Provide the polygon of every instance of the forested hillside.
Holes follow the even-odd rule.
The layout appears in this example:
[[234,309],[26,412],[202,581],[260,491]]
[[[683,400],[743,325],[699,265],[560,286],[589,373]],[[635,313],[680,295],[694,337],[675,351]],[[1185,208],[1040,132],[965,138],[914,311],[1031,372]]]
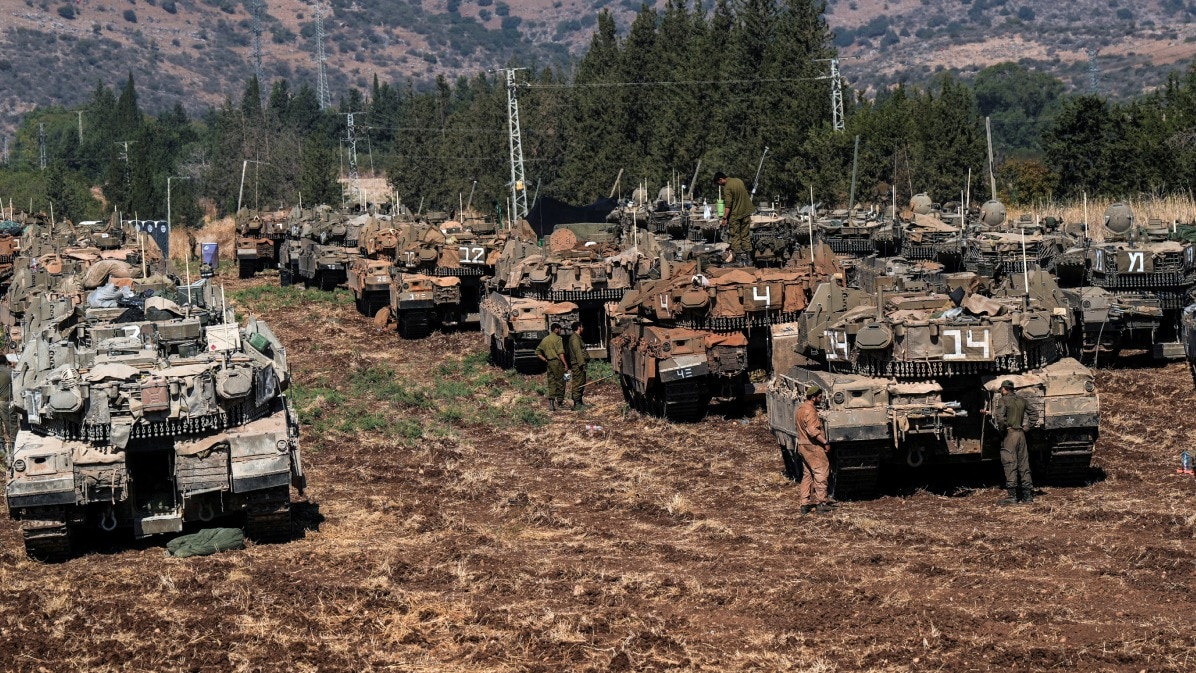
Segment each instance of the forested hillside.
[[[193,115],[236,95],[255,71],[255,24],[261,56],[261,79],[316,87],[316,14],[313,0],[0,0],[0,87],[11,94],[0,101],[0,128],[12,131],[23,113],[37,106],[82,104],[98,81],[110,83],[132,71],[146,109],[158,114],[180,103]],[[1017,61],[1061,79],[1069,90],[1089,90],[1091,48],[1097,89],[1122,99],[1136,95],[1162,81],[1169,70],[1182,69],[1196,51],[1195,4],[1178,0],[1069,0],[807,0],[807,11],[824,12],[836,47],[844,57],[843,74],[853,87],[873,93],[899,82],[922,86],[940,69],[969,76],[998,62]],[[664,11],[670,0],[322,0],[328,78],[333,98],[344,96],[350,88],[367,89],[375,73],[384,81],[430,86],[439,74],[453,79],[517,61],[523,65],[561,67],[567,74],[587,47],[601,11],[608,11],[620,35],[626,34],[643,4]],[[773,0],[689,0],[683,5],[708,12],[750,10],[789,3]]]
[[[870,98],[846,89],[846,130],[833,130],[824,60],[834,54],[834,33],[815,4],[794,0],[783,2],[718,3],[711,10],[694,11],[681,2],[641,10],[625,33],[612,12],[601,12],[590,42],[570,74],[551,67],[520,69],[517,79],[529,192],[583,203],[607,194],[621,169],[624,194],[641,181],[654,190],[668,182],[688,184],[699,164],[697,196],[710,196],[710,176],[716,169],[751,178],[764,152],[758,198],[794,203],[813,198],[824,203],[844,203],[848,192],[853,141],[860,136],[859,192],[864,201],[885,198],[896,185],[899,201],[923,190],[945,199],[964,190],[986,194],[984,117],[991,117],[1002,197],[1012,204],[1087,194],[1117,198],[1142,193],[1188,191],[1196,178],[1191,138],[1196,137],[1196,77],[1189,73],[1147,83],[1155,92],[1126,102],[1068,92],[1065,84],[1048,74],[1013,63],[997,64],[966,80],[941,72],[923,86],[898,86]],[[246,202],[253,207],[340,201],[337,177],[348,172],[347,118],[353,113],[358,167],[364,175],[385,175],[400,198],[447,210],[476,185],[475,203],[498,207],[508,195],[507,89],[500,73],[479,71],[470,76],[438,77],[429,90],[376,76],[363,88],[348,88],[331,109],[321,110],[311,85],[279,78],[262,87],[252,78],[219,106],[195,116],[179,103],[159,114],[146,114],[141,83],[133,74],[93,87],[82,107],[41,107],[26,116],[11,145],[9,166],[0,173],[0,196],[76,219],[96,216],[113,207],[147,217],[163,216],[167,177],[174,178],[175,220],[195,224],[202,209],[221,214],[235,209],[242,171],[247,171]]]

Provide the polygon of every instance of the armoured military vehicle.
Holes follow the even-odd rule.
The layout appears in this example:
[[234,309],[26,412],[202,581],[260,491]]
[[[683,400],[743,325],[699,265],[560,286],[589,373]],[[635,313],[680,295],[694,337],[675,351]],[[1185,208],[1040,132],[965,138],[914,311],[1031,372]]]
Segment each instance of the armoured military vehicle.
[[[1005,217],[1002,205],[999,217],[984,209],[1000,202],[991,201],[982,206],[979,226],[971,227],[964,244],[963,266],[983,276],[989,276],[1016,273],[1035,266],[1053,272],[1057,261],[1064,251],[1074,245],[1074,239],[1064,231],[1056,217],[1041,218],[1025,213],[1016,221],[1004,227]],[[999,220],[1003,224],[989,226],[988,222]]]
[[277,266],[279,261],[279,252],[287,231],[285,212],[260,214],[256,212],[243,211],[237,215],[236,254],[240,278],[248,278],[263,270]]
[[1156,219],[1149,220],[1146,226],[1137,225],[1132,210],[1124,204],[1113,204],[1105,212],[1103,224],[1104,241],[1086,240],[1084,245],[1070,250],[1060,258],[1056,266],[1061,283],[1069,287],[1096,287],[1116,296],[1120,303],[1134,308],[1136,314],[1132,329],[1122,330],[1120,348],[1152,349],[1156,358],[1171,359],[1183,357],[1183,348],[1180,342],[1180,313],[1188,301],[1188,294],[1196,285],[1196,252],[1191,242],[1174,240],[1173,228]]
[[570,302],[553,302],[521,297],[514,297],[495,292],[488,295],[481,305],[481,329],[489,345],[491,362],[503,368],[513,368],[522,374],[535,374],[545,371],[545,364],[536,356],[535,351],[541,340],[548,335],[552,324],[559,323],[567,330],[580,319],[577,305]]
[[396,228],[398,239],[395,263],[399,271],[443,278],[456,278],[460,299],[455,311],[454,324],[476,325],[480,319],[480,303],[485,292],[484,279],[492,275],[503,246],[510,235],[509,231],[498,232],[484,226],[481,233],[473,231],[457,221],[437,217],[438,222],[401,223]]
[[894,226],[900,241],[900,255],[910,259],[927,259],[942,262],[952,269],[959,261],[961,255],[964,219],[963,209],[954,203],[942,205],[936,204],[925,193],[912,196],[908,209],[897,219]]
[[1061,292],[1047,272],[1033,271],[1028,279],[1016,274],[1011,288],[999,288],[992,298],[957,287],[952,293],[868,293],[827,284],[819,287],[802,317],[797,349],[808,360],[776,378],[768,390],[769,423],[784,452],[795,452],[794,412],[811,383],[826,390],[823,412],[838,468],[836,497],[863,498],[872,496],[881,470],[903,463],[910,468],[998,459],[1000,438],[980,411],[993,410],[1000,381],[1009,380],[1040,410],[1038,425],[1027,434],[1038,477],[1043,481],[1079,481],[1086,477],[1098,431],[1099,404],[1092,371],[1064,355],[1072,324]]
[[395,267],[391,261],[384,259],[375,259],[364,257],[355,257],[348,266],[346,284],[354,299],[356,309],[364,315],[374,317],[381,309],[390,305],[392,284]]
[[1181,338],[1184,345],[1185,355],[1187,361],[1193,378],[1193,382],[1196,383],[1196,304],[1192,304],[1184,309],[1181,321]]
[[[205,280],[178,292],[167,279],[129,278],[122,286],[111,280],[88,295],[88,303],[52,315],[38,334],[30,335],[13,370],[14,405],[23,418],[4,492],[11,517],[20,521],[27,553],[38,560],[60,560],[69,555],[72,533],[78,529],[129,530],[138,538],[181,531],[185,522],[206,522],[223,515],[244,514],[247,535],[260,540],[280,540],[290,536],[290,486],[305,486],[299,451],[297,417],[286,399],[290,378],[285,349],[264,322],[252,318],[241,328]],[[156,291],[146,300],[143,290]]]
[[656,262],[652,251],[656,239],[638,231],[635,241],[620,243],[618,228],[599,224],[559,226],[541,249],[533,240],[514,238],[507,241],[497,264],[494,277],[490,282],[491,290],[512,296],[551,302],[568,302],[576,304],[584,330],[583,337],[592,357],[606,358],[607,340],[605,305],[610,302],[617,302],[651,271]]
[[630,407],[674,421],[694,421],[704,416],[711,399],[745,400],[761,394],[773,368],[773,354],[778,334],[783,335],[807,306],[810,289],[836,272],[831,251],[823,246],[816,265],[807,262],[780,269],[712,268],[700,271],[695,263],[677,265],[666,278],[645,282],[609,310],[611,362]]
[[888,256],[896,254],[897,248],[892,219],[883,217],[881,213],[871,210],[857,208],[851,210],[845,209],[835,210],[815,220],[813,224],[815,235],[819,241],[827,245],[837,254],[854,257],[866,257],[874,255]]
[[459,277],[450,276],[431,276],[423,274],[399,272],[392,272],[393,276],[390,282],[389,302],[390,318],[396,323],[399,335],[406,339],[426,338],[434,329],[460,326],[461,285]]

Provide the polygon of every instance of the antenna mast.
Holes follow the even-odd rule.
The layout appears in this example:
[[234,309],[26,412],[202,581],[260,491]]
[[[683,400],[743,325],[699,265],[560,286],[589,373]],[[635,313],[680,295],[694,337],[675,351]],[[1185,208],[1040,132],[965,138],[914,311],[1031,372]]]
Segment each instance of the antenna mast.
[[317,85],[317,97],[320,110],[325,110],[330,107],[330,95],[327,78],[326,65],[327,58],[324,46],[323,9],[323,0],[315,0],[316,36],[316,56],[318,76]]

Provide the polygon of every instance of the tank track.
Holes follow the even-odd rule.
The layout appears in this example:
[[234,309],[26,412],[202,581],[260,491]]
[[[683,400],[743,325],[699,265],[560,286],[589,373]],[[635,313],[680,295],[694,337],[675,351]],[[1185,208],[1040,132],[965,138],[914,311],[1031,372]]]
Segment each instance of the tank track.
[[248,260],[242,259],[238,261],[238,277],[241,279],[245,279],[252,278],[255,274],[257,270],[257,260]]
[[863,466],[859,467],[840,468],[834,472],[831,494],[838,500],[868,500],[876,497],[880,470],[879,466]]
[[1049,457],[1032,467],[1032,476],[1039,485],[1070,486],[1084,485],[1091,480],[1091,462],[1093,454],[1093,444],[1088,442],[1060,442],[1053,447]]
[[705,416],[709,400],[705,382],[700,379],[677,381],[662,384],[649,393],[646,400],[649,413],[672,422],[697,422]]
[[399,314],[398,323],[398,330],[401,337],[405,339],[420,339],[425,338],[430,335],[432,331],[429,311],[405,311]]
[[511,365],[518,373],[528,375],[540,374],[546,372],[546,365],[535,354],[535,350],[525,349],[517,349],[509,354]]
[[252,503],[246,513],[245,533],[248,538],[260,543],[286,542],[292,538],[292,521],[288,487],[284,487],[280,489],[272,489],[262,494],[260,499]]
[[25,550],[28,557],[35,560],[47,563],[56,563],[68,560],[71,555],[71,538],[68,526],[64,524],[58,526],[29,528],[22,528]]

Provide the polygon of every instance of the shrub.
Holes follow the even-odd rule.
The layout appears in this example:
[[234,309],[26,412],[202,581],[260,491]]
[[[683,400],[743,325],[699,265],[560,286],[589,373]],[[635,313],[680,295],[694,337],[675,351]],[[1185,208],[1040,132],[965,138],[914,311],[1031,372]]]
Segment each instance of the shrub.
[[58,15],[65,19],[72,20],[76,18],[76,15],[74,7],[70,5],[62,5],[57,8]]
[[123,11],[122,15],[125,21],[132,23],[137,23],[137,17],[135,11],[131,9],[127,9]]

